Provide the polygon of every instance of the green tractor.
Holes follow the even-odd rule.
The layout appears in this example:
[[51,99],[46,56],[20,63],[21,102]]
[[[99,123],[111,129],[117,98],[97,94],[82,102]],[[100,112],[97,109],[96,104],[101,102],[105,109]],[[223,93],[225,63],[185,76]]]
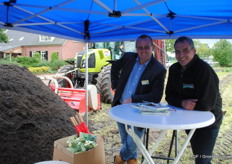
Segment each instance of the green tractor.
[[[89,49],[88,52],[88,84],[91,84],[96,85],[98,92],[101,96],[101,101],[105,103],[111,103],[113,98],[114,93],[113,92],[111,88],[110,76],[111,64],[113,58],[110,50],[108,49]],[[85,76],[86,68],[86,51],[82,51],[77,54],[75,58],[75,62],[71,65],[66,65],[60,68],[57,73],[65,76],[69,78],[72,82],[74,86],[74,88],[81,88],[85,87],[85,82],[86,74]],[[60,87],[70,87],[66,80],[63,79],[59,79],[58,82]]]

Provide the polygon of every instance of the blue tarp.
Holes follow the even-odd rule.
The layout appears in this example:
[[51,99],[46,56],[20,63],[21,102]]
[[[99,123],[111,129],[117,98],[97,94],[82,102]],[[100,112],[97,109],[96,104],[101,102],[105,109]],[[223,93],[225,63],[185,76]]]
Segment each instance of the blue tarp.
[[0,28],[4,28],[53,36],[57,37],[85,42],[112,41],[116,41],[135,40],[139,34],[149,34],[155,39],[173,39],[182,35],[186,35],[195,38],[217,38],[232,39],[232,0],[143,0],[14,0],[8,1],[0,0]]

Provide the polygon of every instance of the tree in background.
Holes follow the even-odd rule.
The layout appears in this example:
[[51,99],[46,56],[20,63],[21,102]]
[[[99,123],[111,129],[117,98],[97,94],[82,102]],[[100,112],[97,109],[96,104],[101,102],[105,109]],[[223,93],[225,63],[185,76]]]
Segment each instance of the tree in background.
[[214,58],[215,62],[216,60],[220,65],[221,66],[231,66],[232,60],[232,44],[228,41],[224,39],[221,39],[221,40],[214,44],[214,45],[212,49],[212,54]]
[[174,45],[175,39],[166,39],[165,42],[165,47],[166,51],[173,53],[174,51]]
[[196,49],[197,55],[198,55],[203,59],[207,59],[213,54],[210,53],[210,49],[208,44],[204,43],[202,43],[198,40],[194,40],[194,44]]
[[0,29],[0,42],[7,43],[8,41],[8,36],[4,33],[4,29]]

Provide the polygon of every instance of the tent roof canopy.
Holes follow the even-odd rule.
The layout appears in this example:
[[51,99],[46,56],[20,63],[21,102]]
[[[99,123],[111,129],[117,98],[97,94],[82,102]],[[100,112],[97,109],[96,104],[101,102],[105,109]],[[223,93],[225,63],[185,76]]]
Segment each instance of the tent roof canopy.
[[0,28],[4,28],[53,36],[85,42],[116,41],[135,40],[141,34],[148,34],[154,39],[173,39],[183,35],[189,36],[193,38],[217,38],[232,39],[232,1],[228,0],[187,0],[100,0],[87,0],[83,1],[73,0],[10,0],[0,0],[0,10],[1,14],[0,21]]

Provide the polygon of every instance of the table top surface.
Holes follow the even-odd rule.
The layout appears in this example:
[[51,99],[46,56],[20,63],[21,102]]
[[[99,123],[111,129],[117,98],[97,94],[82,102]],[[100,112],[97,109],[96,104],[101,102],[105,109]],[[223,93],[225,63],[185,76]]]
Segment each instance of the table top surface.
[[195,111],[197,110],[192,111],[186,110],[179,108],[171,107],[169,114],[154,114],[156,115],[150,114],[141,114],[139,109],[132,106],[137,104],[122,104],[111,108],[109,113],[111,118],[118,122],[138,127],[146,128],[161,129],[171,129],[175,130],[184,129],[192,129],[205,127],[210,125],[215,121],[215,117],[214,116],[211,112],[207,111]]

